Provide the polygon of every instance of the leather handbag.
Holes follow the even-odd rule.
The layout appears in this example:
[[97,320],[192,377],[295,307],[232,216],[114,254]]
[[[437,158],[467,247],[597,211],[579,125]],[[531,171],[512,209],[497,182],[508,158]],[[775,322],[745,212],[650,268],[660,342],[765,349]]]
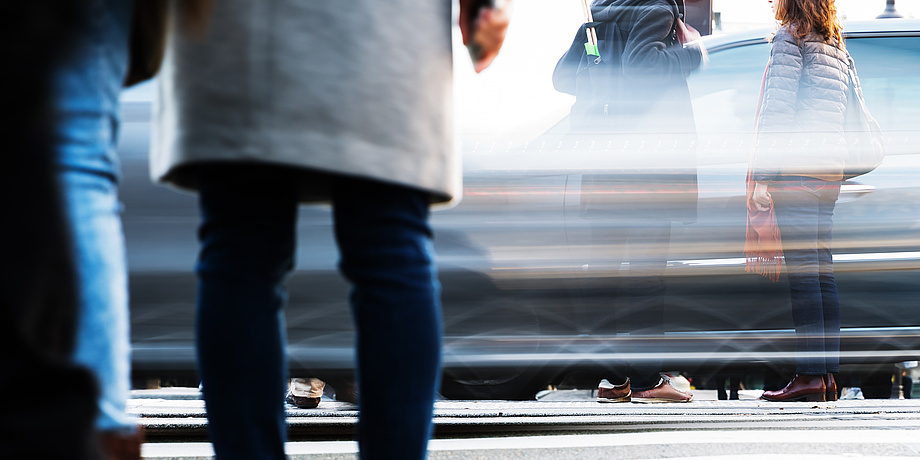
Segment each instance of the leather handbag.
[[886,141],[879,124],[869,111],[867,107],[853,57],[848,54],[849,68],[849,84],[845,117],[845,133],[847,145],[847,154],[844,167],[844,178],[848,179],[865,174],[877,168],[882,162],[884,158]]

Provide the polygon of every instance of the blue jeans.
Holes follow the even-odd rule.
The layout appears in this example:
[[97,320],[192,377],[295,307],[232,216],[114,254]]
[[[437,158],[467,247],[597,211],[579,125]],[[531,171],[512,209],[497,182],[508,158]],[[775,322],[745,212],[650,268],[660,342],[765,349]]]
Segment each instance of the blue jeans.
[[[294,267],[299,175],[291,169],[267,165],[215,164],[199,166],[199,186],[202,223],[199,232],[201,246],[197,269],[199,284],[196,325],[199,366],[212,441],[218,459],[283,459],[286,435],[283,396],[286,386],[285,336],[282,309],[285,299],[284,283]],[[358,439],[362,459],[424,459],[432,425],[433,405],[440,377],[441,324],[438,282],[432,257],[431,230],[428,224],[428,196],[423,192],[373,181],[338,177],[332,180],[335,235],[341,256],[339,267],[352,286],[350,301],[357,334],[358,385],[360,408]],[[398,396],[389,391],[381,392],[396,375],[400,381]]]
[[796,331],[796,351],[797,373],[804,375],[820,375],[839,371],[840,331],[840,304],[833,268],[833,256],[831,251],[832,233],[832,217],[840,189],[840,182],[830,182],[807,177],[791,176],[771,187],[777,221],[781,234],[790,290],[793,320]]
[[103,430],[133,431],[137,423],[124,412],[130,386],[130,356],[128,298],[125,250],[117,192],[119,169],[115,150],[119,123],[119,97],[128,62],[128,39],[133,2],[128,0],[88,0],[87,19],[81,26],[78,40],[57,70],[55,80],[56,93],[58,165],[66,212],[72,230],[79,300],[79,313],[75,360],[89,368],[99,381],[101,392],[97,428]]

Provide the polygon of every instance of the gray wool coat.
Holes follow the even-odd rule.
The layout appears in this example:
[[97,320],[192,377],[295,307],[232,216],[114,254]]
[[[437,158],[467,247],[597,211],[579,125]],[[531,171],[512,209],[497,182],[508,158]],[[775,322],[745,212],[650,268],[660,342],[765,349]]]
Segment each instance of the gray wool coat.
[[453,145],[451,31],[451,0],[414,1],[402,0],[301,1],[297,0],[217,0],[205,38],[196,40],[177,32],[175,17],[160,80],[160,105],[155,110],[155,131],[151,159],[151,174],[154,180],[193,190],[197,187],[196,165],[215,162],[270,163],[304,171],[300,198],[305,202],[328,200],[327,180],[342,175],[372,179],[429,191],[432,202],[444,202],[460,196],[462,169]]
[[764,95],[758,121],[758,136],[754,151],[753,179],[760,182],[775,180],[785,175],[798,175],[830,180],[841,180],[846,152],[844,125],[849,81],[847,52],[836,40],[828,44],[817,33],[810,33],[800,43],[785,25],[775,33],[769,64],[765,78]]

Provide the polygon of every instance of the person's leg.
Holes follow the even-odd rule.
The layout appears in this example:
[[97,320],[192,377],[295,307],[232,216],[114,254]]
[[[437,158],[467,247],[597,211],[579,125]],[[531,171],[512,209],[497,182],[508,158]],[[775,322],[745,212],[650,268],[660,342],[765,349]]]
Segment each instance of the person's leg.
[[[629,277],[627,281],[627,291],[628,311],[624,314],[631,335],[664,336],[664,297],[666,290],[664,278],[668,258],[671,229],[670,221],[647,221],[630,230],[628,238]],[[656,387],[661,381],[662,350],[660,342],[652,341],[644,351],[649,359],[629,363],[627,372],[632,383],[633,391],[645,391]]]
[[739,394],[741,383],[741,376],[737,375],[732,375],[729,377],[730,395],[729,400],[739,400]]
[[199,231],[201,247],[196,269],[199,279],[196,326],[199,368],[208,419],[209,433],[218,459],[283,459],[286,430],[283,399],[286,386],[285,336],[282,307],[285,300],[284,282],[294,265],[297,206],[296,190],[285,169],[266,166],[233,164],[200,166],[199,186],[202,221]]
[[[15,115],[5,120],[6,163],[0,174],[0,195],[4,196],[4,225],[0,229],[0,239],[6,243],[3,252],[4,267],[0,282],[0,394],[6,395],[0,414],[0,457],[5,459],[98,460],[102,456],[95,447],[98,391],[96,378],[89,370],[72,362],[78,315],[77,289],[70,231],[66,219],[57,169],[57,148],[54,132],[57,127],[52,116],[54,67],[76,37],[85,8],[83,2],[53,0],[38,2],[10,2],[3,5],[6,16],[14,19],[0,31],[2,42],[17,45],[3,47],[2,62],[19,63],[5,75],[5,89],[0,96],[0,106],[15,108]],[[64,391],[46,386],[47,382],[64,383]]]
[[[66,212],[72,231],[80,308],[74,360],[91,370],[100,383],[99,414],[96,424],[98,430],[122,435],[137,432],[136,422],[126,414],[126,403],[130,386],[130,349],[126,258],[118,197],[118,167],[115,149],[118,131],[118,98],[127,65],[128,37],[133,1],[91,0],[86,6],[89,15],[72,46],[72,51],[55,74],[55,107],[59,121],[57,130],[58,154],[57,164],[65,202]],[[133,443],[139,457],[139,439],[124,440]],[[117,435],[111,442],[121,442]]]
[[[440,307],[440,289],[433,260],[432,232],[428,222],[428,195],[412,189],[357,179],[342,179],[335,184],[333,205],[336,237],[341,253],[340,269],[352,285],[350,300],[357,332],[358,387],[360,414],[358,437],[361,458],[366,460],[387,459],[411,460],[425,458],[432,426],[433,404],[439,384],[442,331]],[[399,382],[399,389],[389,388],[395,377]]]
[[797,375],[823,375],[827,373],[825,361],[825,336],[822,294],[819,278],[818,225],[819,201],[815,180],[801,179],[783,189],[772,193],[774,199],[777,222],[782,236],[786,267],[788,275],[793,319],[796,331],[796,349]]
[[[626,296],[626,289],[624,277],[619,276],[620,268],[625,257],[629,230],[628,223],[611,219],[594,218],[590,222],[590,238],[587,252],[584,252],[584,259],[587,263],[587,270],[583,270],[579,282],[581,300],[585,305],[585,309],[574,312],[576,321],[579,328],[589,333],[612,334],[629,332],[628,326],[622,306],[628,305],[625,301],[618,302],[617,298]],[[621,403],[622,387],[628,381],[627,366],[624,361],[616,359],[618,349],[612,344],[602,350],[609,357],[597,362],[593,377],[598,383],[598,401],[607,403],[610,398]]]
[[835,374],[839,372],[840,330],[840,304],[833,266],[832,241],[833,213],[839,193],[839,183],[835,182],[826,185],[821,191],[820,196],[818,220],[818,234],[817,245],[819,269],[819,278],[821,294],[825,337],[826,371]]
[[64,197],[72,230],[80,310],[74,359],[92,371],[100,383],[99,416],[96,425],[100,431],[134,432],[137,422],[126,414],[126,403],[130,387],[130,352],[127,279],[125,249],[120,217],[120,205],[117,198],[117,186],[111,178],[81,171],[65,171],[61,176],[65,192]]
[[727,376],[723,374],[719,374],[714,377],[714,380],[717,388],[717,400],[728,400],[728,395],[725,388]]

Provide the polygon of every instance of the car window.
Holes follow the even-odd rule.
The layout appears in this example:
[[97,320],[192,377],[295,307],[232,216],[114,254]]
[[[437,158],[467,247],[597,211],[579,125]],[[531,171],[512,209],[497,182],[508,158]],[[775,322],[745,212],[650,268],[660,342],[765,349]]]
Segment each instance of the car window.
[[692,74],[689,80],[695,118],[701,147],[698,151],[700,164],[744,162],[748,160],[750,142],[753,130],[755,111],[764,69],[769,58],[770,48],[768,43],[757,43],[711,52],[709,65],[702,71]]
[[889,154],[906,153],[915,153],[915,143],[910,139],[916,139],[920,117],[920,37],[878,37],[876,38],[852,38],[847,41],[847,46],[856,63],[867,105],[889,139]]

